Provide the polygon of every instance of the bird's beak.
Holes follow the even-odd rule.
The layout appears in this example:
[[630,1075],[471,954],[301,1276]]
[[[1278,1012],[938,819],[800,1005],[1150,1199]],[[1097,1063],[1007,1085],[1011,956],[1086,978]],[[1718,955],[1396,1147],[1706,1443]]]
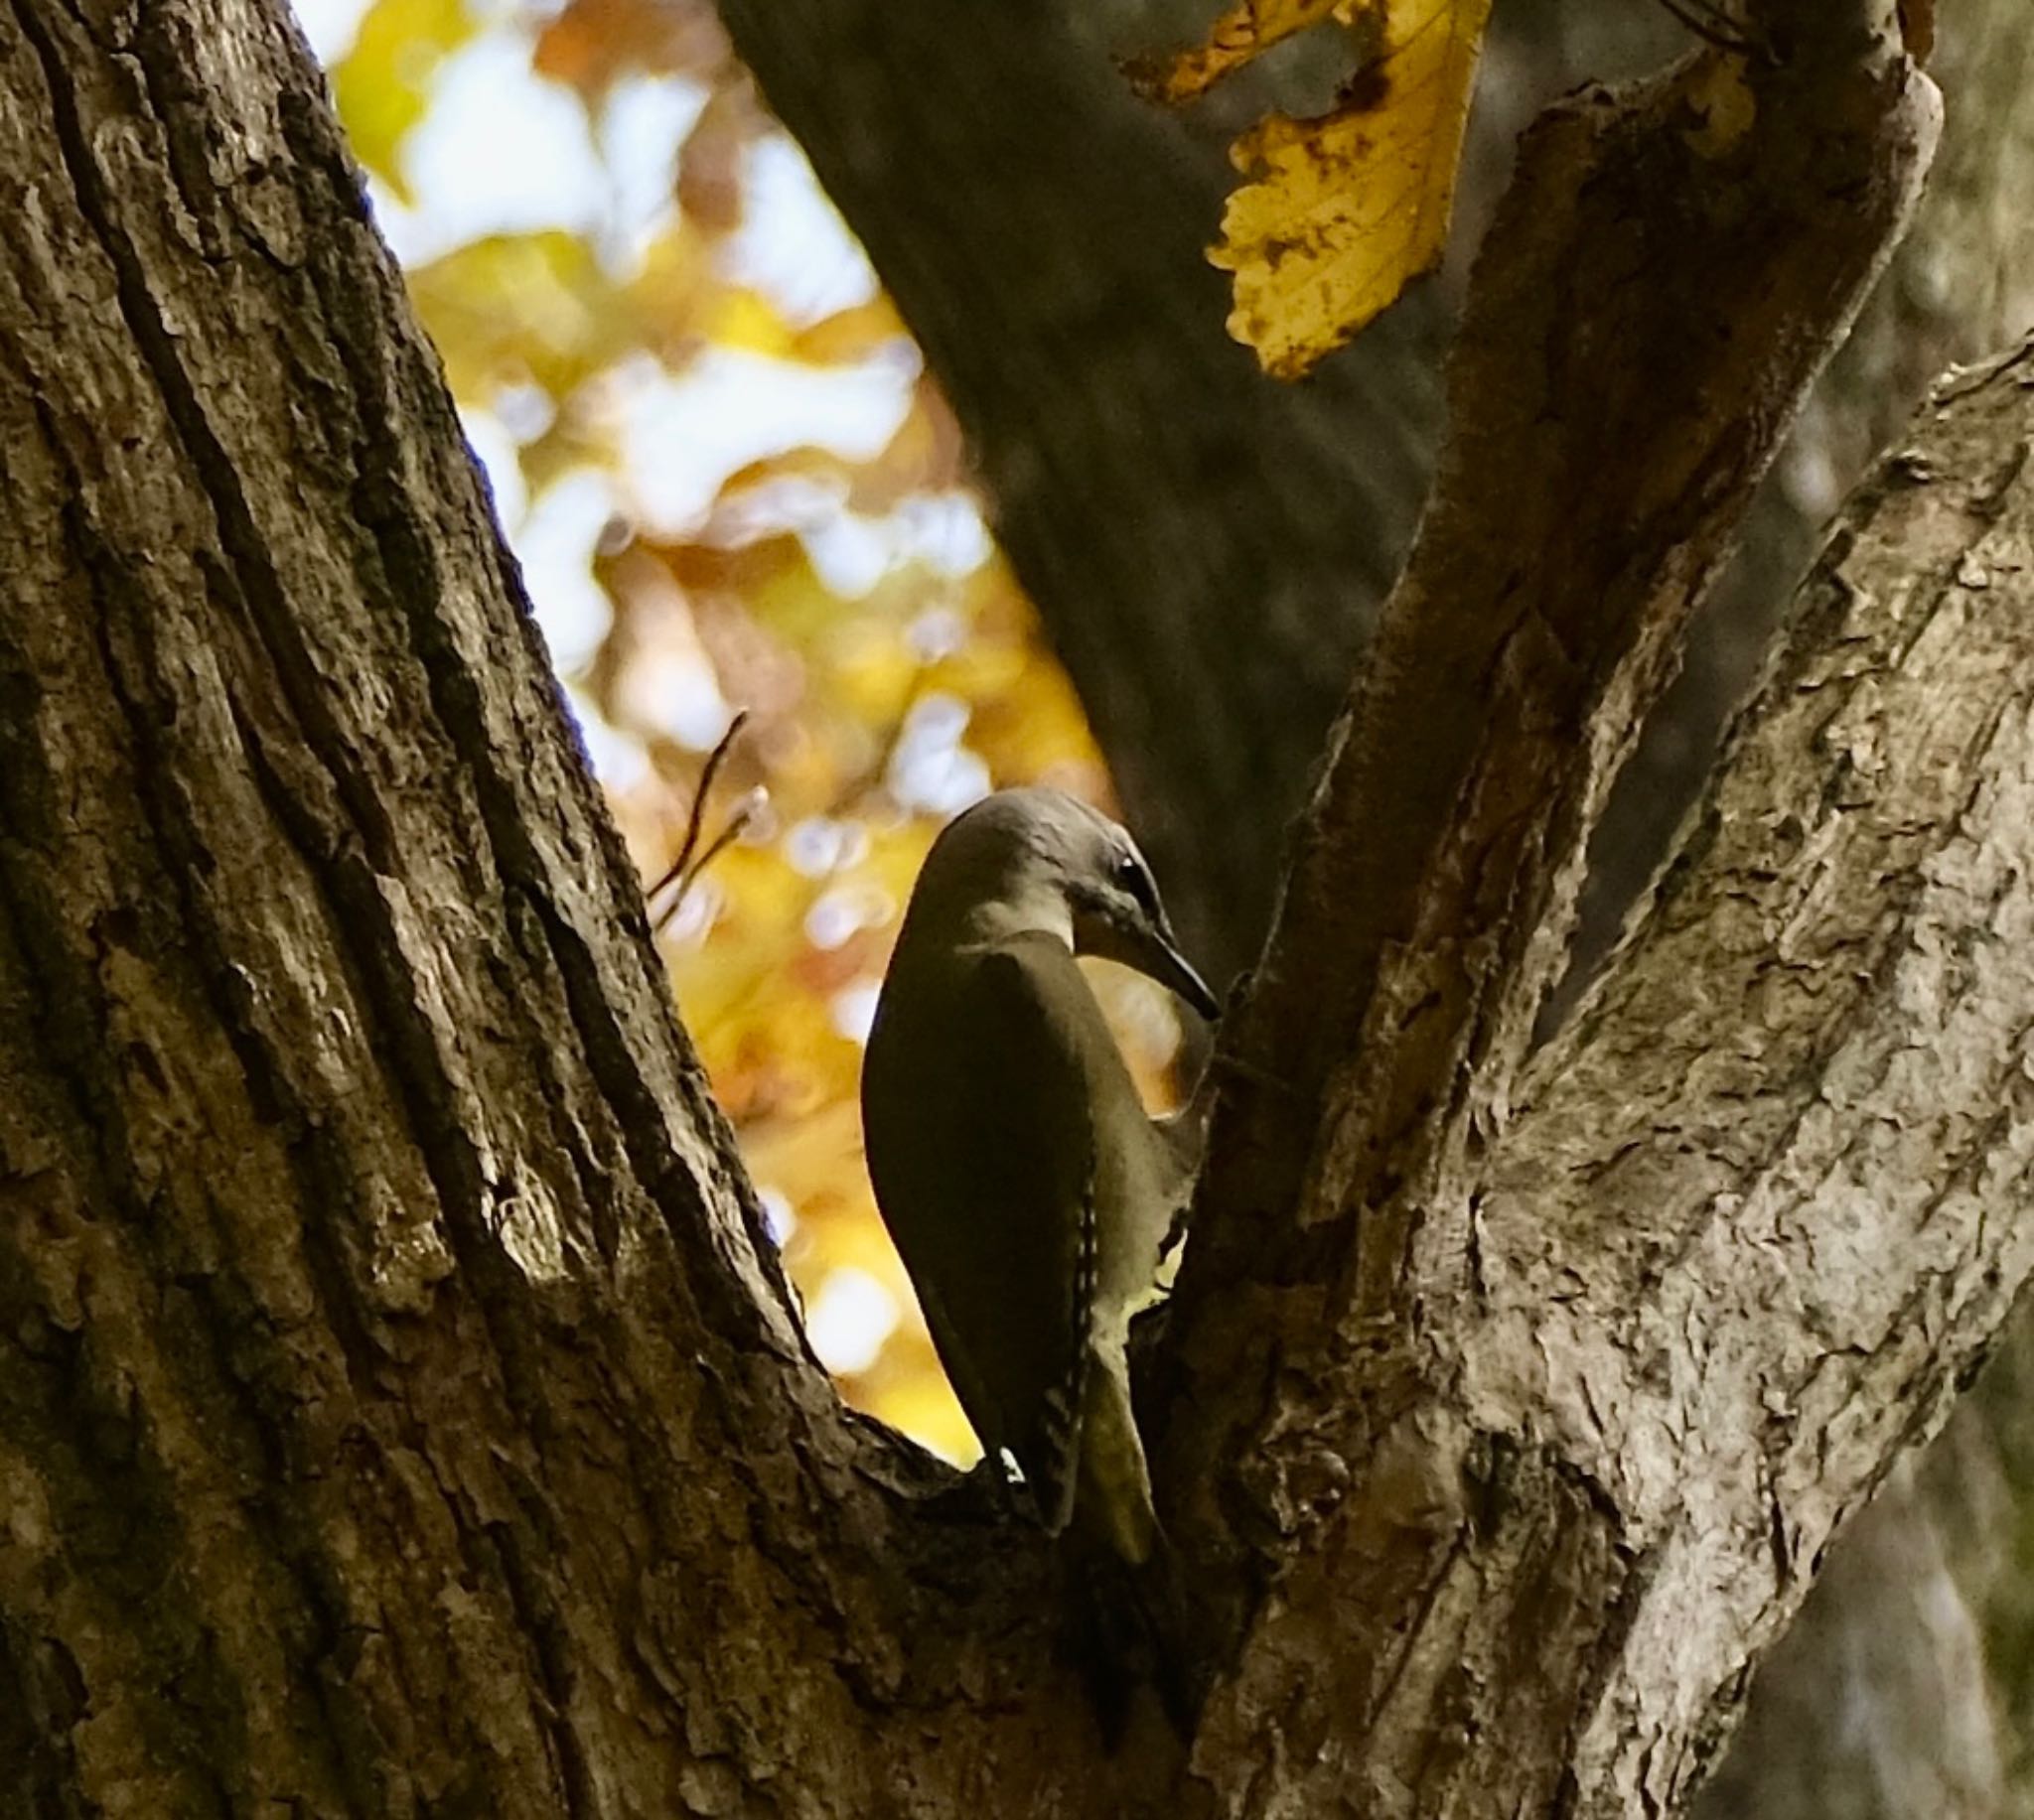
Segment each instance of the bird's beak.
[[1159,927],[1149,931],[1147,951],[1138,961],[1139,969],[1186,1001],[1203,1019],[1212,1023],[1220,1017],[1221,1004],[1207,983],[1181,952],[1169,928]]
[[1077,898],[1073,901],[1075,953],[1095,955],[1128,966],[1177,994],[1207,1021],[1215,1022],[1221,1014],[1220,1001],[1183,953],[1163,911],[1155,917],[1142,913],[1131,916],[1118,907],[1084,902]]

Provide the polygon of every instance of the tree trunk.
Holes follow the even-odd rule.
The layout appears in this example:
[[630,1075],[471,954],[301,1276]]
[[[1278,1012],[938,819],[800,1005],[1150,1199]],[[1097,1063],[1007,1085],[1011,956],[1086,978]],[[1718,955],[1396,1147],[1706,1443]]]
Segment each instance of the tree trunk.
[[792,1318],[719,1120],[676,1028],[628,863],[578,753],[430,349],[414,329],[306,51],[281,9],[165,4],[92,21],[28,0],[0,23],[0,1748],[10,1814],[671,1814],[738,1778],[725,1764],[744,1700],[840,1719],[852,1702],[771,1556],[799,1564],[814,1516],[772,1488],[855,1451]]
[[[2034,1315],[2022,1314],[2002,1343],[2010,1354],[1960,1408],[1950,1431],[1846,1532],[1804,1613],[1754,1681],[1748,1723],[1700,1810],[1710,1820],[2002,1820],[2034,1810],[2034,1693],[2021,1609],[2024,1566],[1971,1532],[1969,1485],[1987,1487],[1982,1531],[1996,1537],[2034,1522],[2034,1455],[2013,1440],[2022,1422],[2009,1386],[2034,1371]],[[2034,242],[2020,199],[2034,192],[2034,115],[2024,103],[2034,76],[2034,10],[2011,0],[1946,0],[1932,70],[1950,96],[1943,147],[1911,234],[1811,403],[1807,422],[1747,524],[1747,547],[1690,643],[1690,668],[1659,715],[1597,834],[1594,920],[1577,944],[1600,952],[1632,889],[1653,865],[1722,718],[1753,672],[1794,577],[1811,558],[1828,500],[1900,434],[1911,400],[1944,364],[1976,359],[2034,323]]]
[[[10,1803],[31,1814],[912,1814],[1640,1813],[1686,1792],[1760,1643],[1786,1622],[1836,1520],[1937,1418],[2031,1263],[2015,1196],[2028,1144],[2029,886],[2029,394],[2008,367],[1957,392],[1853,516],[1660,906],[1557,1043],[1522,1068],[1606,770],[1790,412],[1897,230],[1933,138],[1932,92],[1875,31],[1801,0],[1768,13],[1790,54],[1756,72],[1756,126],[1734,146],[1692,130],[1710,60],[1543,123],[1476,279],[1442,483],[1311,811],[1267,969],[1225,1041],[1225,1093],[1182,1290],[1149,1386],[1154,1453],[1187,1582],[1205,1718],[1183,1745],[1148,1704],[1108,1756],[1062,1651],[1058,1565],[984,1493],[839,1406],[801,1343],[730,1142],[671,1015],[632,876],[579,758],[471,463],[293,28],[259,6],[176,0],[84,22],[48,0],[12,0],[0,41],[0,1751]],[[1593,393],[1567,383],[1592,347],[1629,350]]]

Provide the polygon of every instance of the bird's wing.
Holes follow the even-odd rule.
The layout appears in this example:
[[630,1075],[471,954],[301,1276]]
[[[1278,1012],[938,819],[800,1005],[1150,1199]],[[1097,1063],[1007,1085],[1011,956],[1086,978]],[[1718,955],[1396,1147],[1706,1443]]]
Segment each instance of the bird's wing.
[[[956,1381],[968,1377],[995,1408],[1002,1434],[1033,1486],[1046,1527],[1058,1534],[1071,1516],[1096,1284],[1101,1196],[1111,1190],[1112,1160],[1101,1154],[1107,1110],[1128,1086],[1127,1074],[1089,986],[1066,947],[1051,937],[1026,935],[984,949],[972,963],[964,989],[964,1027],[981,1038],[974,1060],[956,1086],[962,1103],[952,1129],[963,1135],[969,1175],[970,1268],[953,1272],[939,1287],[942,1353],[956,1353]],[[969,1347],[968,1336],[993,1333],[993,1345]]]

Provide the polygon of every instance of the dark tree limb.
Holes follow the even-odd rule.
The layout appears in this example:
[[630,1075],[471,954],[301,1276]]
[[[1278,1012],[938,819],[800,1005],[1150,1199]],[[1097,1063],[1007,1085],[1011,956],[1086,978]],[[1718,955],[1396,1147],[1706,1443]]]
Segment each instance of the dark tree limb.
[[1099,44],[1072,29],[1058,6],[983,6],[969,0],[722,0],[720,11],[743,58],[868,248],[967,431],[1006,550],[1044,615],[1191,947],[1224,979],[1250,959],[1265,922],[1287,823],[1352,668],[1360,636],[1394,572],[1424,477],[1433,365],[1405,350],[1435,342],[1438,314],[1424,303],[1301,388],[1270,385],[1226,331],[1227,281],[1204,260],[1232,175],[1219,147],[1133,95]]

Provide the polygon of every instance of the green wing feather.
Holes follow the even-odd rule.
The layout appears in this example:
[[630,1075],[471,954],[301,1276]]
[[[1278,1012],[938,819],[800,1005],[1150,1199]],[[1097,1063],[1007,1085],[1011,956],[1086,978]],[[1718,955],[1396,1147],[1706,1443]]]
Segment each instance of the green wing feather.
[[985,1450],[1008,1448],[1024,1470],[1047,1528],[1057,1534],[1071,1519],[1097,1260],[1097,1202],[1109,1165],[1097,1151],[1096,1108],[1134,1090],[1084,976],[1063,944],[1041,933],[954,955],[880,1012],[866,1063],[864,1101],[870,1165],[884,1215],[918,1292],[943,1362]]

